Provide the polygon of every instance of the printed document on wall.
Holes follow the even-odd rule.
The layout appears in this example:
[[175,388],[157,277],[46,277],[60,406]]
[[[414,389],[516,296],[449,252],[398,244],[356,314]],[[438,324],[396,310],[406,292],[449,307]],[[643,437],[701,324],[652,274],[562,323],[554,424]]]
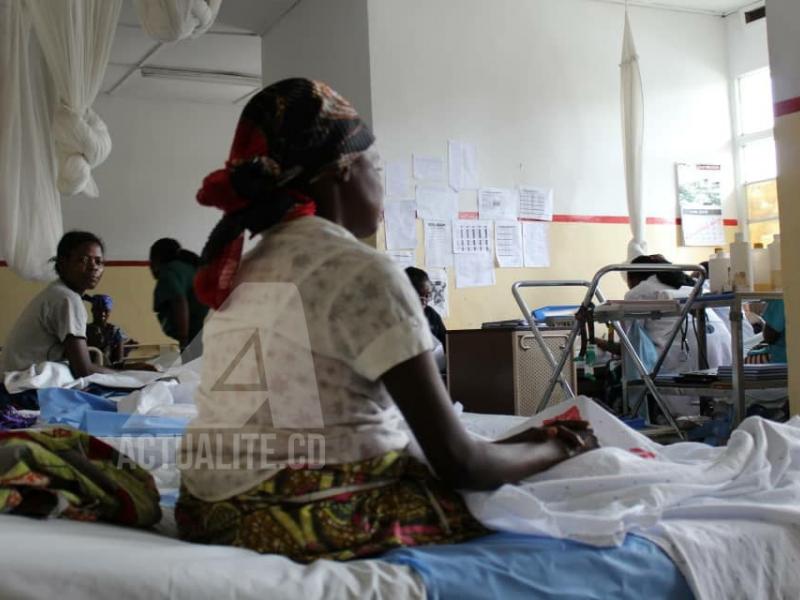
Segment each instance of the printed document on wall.
[[464,143],[450,140],[448,144],[449,178],[450,186],[457,191],[466,190],[476,190],[479,186],[477,155],[477,147],[473,144]]
[[451,267],[453,263],[452,222],[449,220],[426,220],[423,222],[425,253],[425,264],[427,268],[440,268]]
[[415,266],[415,250],[388,250],[384,252],[398,267],[404,270],[408,267]]
[[413,175],[417,180],[426,181],[441,182],[445,181],[445,164],[442,157],[429,156],[413,154]]
[[415,248],[417,243],[416,226],[416,207],[414,201],[388,201],[384,207],[384,219],[386,238],[386,249],[391,250],[397,250]]
[[389,161],[386,166],[386,182],[385,191],[387,197],[402,199],[408,199],[411,195],[411,182],[408,170],[408,165],[403,161]]
[[519,218],[546,221],[552,221],[553,213],[553,189],[528,186],[521,186],[519,189]]
[[517,221],[496,221],[494,226],[495,228],[495,249],[499,267],[523,267],[522,236],[522,224]]
[[549,229],[550,224],[546,222],[523,222],[523,229],[524,267],[550,267]]
[[458,195],[445,184],[426,184],[417,186],[416,191],[417,211],[420,219],[452,220],[458,218]]
[[495,284],[494,260],[492,254],[488,253],[482,253],[478,254],[458,254],[455,256],[456,288],[462,288],[486,286],[490,286]]
[[428,269],[428,275],[432,285],[432,295],[430,305],[438,312],[441,317],[445,318],[449,316],[449,306],[448,297],[449,295],[447,270],[439,268]]
[[479,215],[481,219],[492,220],[510,220],[517,219],[518,215],[518,206],[519,202],[516,190],[501,188],[480,188],[478,195]]
[[453,250],[455,254],[488,253],[492,253],[491,226],[491,222],[487,221],[473,220],[455,220],[453,223]]
[[721,190],[722,186],[721,165],[709,164],[693,164],[677,163],[676,168],[677,176],[678,198],[681,214],[684,246],[723,246],[725,241]]

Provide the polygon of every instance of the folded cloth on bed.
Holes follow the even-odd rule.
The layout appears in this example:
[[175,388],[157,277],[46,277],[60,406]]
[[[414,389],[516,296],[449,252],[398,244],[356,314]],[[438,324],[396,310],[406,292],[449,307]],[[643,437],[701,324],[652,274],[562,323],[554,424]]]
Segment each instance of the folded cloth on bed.
[[[491,529],[566,538],[597,545],[621,544],[627,532],[638,532],[657,541],[669,540],[669,555],[691,565],[707,551],[725,555],[727,589],[708,588],[708,579],[698,579],[696,573],[683,568],[698,598],[733,597],[772,597],[763,586],[770,580],[772,553],[788,553],[799,563],[800,519],[800,416],[784,424],[753,417],[746,419],[733,433],[726,447],[714,448],[698,443],[684,443],[662,446],[633,431],[590,400],[583,398],[563,403],[533,417],[526,427],[555,418],[584,418],[591,422],[603,447],[564,462],[517,485],[506,485],[492,492],[466,492],[467,505],[478,520]],[[773,537],[774,546],[759,555],[742,551],[741,544],[722,542],[718,532],[709,531],[703,544],[686,534],[688,530],[669,527],[673,520],[695,519],[701,524],[711,518],[726,518],[735,530],[738,523],[757,522],[777,524],[787,529],[788,538]],[[800,570],[794,569],[782,580],[789,586],[779,594],[800,588]],[[737,582],[737,575],[745,570],[751,573],[746,582]]]
[[110,373],[97,373],[81,378],[76,379],[72,374],[69,367],[66,363],[54,362],[43,362],[32,366],[26,370],[14,371],[5,373],[3,382],[9,393],[15,394],[26,390],[48,388],[73,388],[82,389],[93,383],[109,388],[125,389],[130,390],[139,389],[156,380],[173,376],[167,374],[148,371],[122,371]]
[[501,598],[505,600],[527,600],[532,598],[640,600],[688,600],[694,597],[685,579],[672,561],[656,544],[635,536],[628,536],[620,547],[598,548],[566,540],[506,533],[497,533],[458,544],[395,549],[382,556],[381,560],[411,567],[421,576],[425,584],[427,600],[481,600],[487,598]]
[[40,517],[61,516],[72,519],[90,521],[100,520],[132,526],[148,527],[160,521],[159,495],[152,477],[143,469],[108,445],[84,433],[65,427],[48,429],[0,432],[0,512]]

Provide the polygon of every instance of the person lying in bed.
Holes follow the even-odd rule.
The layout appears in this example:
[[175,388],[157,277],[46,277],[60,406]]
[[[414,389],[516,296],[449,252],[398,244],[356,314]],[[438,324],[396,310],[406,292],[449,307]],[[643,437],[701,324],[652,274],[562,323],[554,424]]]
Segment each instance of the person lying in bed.
[[[385,256],[357,240],[374,234],[381,218],[383,193],[377,169],[373,135],[348,102],[323,83],[291,78],[265,88],[248,102],[239,120],[226,167],[206,177],[197,199],[226,213],[209,237],[195,284],[198,297],[214,309],[205,323],[201,382],[196,397],[198,414],[181,441],[182,488],[175,512],[180,537],[188,541],[239,546],[265,553],[279,553],[305,563],[322,557],[343,560],[380,553],[392,547],[460,541],[485,533],[485,529],[471,516],[456,489],[488,489],[523,479],[597,445],[584,421],[530,430],[498,444],[474,440],[460,423],[431,355],[434,344],[420,300],[404,273]],[[408,453],[411,437],[406,422],[436,475]],[[244,232],[262,235],[256,247],[242,259]]]
[[[32,366],[45,361],[67,361],[74,377],[84,377],[94,373],[106,373],[114,371],[92,363],[87,346],[86,335],[88,317],[83,298],[86,292],[95,288],[100,281],[104,270],[104,244],[95,234],[83,231],[69,231],[59,241],[54,267],[59,277],[33,298],[20,315],[8,336],[2,355],[2,373],[25,370]],[[146,365],[136,364],[129,368],[153,369]]]

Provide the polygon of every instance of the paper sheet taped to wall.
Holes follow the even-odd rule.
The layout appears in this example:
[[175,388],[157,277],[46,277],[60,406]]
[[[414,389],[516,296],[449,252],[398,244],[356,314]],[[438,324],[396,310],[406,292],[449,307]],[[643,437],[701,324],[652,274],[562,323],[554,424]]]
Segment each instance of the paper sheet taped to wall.
[[476,220],[455,220],[453,223],[453,250],[455,254],[470,254],[491,253],[492,249],[491,230],[491,222]]
[[426,184],[417,186],[416,191],[417,210],[419,218],[424,220],[428,219],[433,220],[450,220],[458,218],[458,195],[444,184]]
[[399,268],[404,269],[411,266],[415,266],[415,250],[387,250],[385,253]]
[[426,220],[423,222],[425,253],[425,264],[427,268],[440,268],[451,267],[453,263],[452,224],[451,220]]
[[504,188],[480,188],[478,195],[479,214],[481,219],[492,220],[508,220],[517,219],[518,215],[518,196],[516,190]]
[[413,154],[413,173],[415,178],[420,181],[445,182],[445,166],[444,159],[440,157]]
[[553,213],[553,190],[550,188],[544,188],[529,186],[521,186],[519,189],[519,218],[547,221],[552,221]]
[[496,221],[494,226],[495,230],[495,248],[497,260],[499,267],[523,267],[522,233],[521,223],[517,221]]
[[550,267],[550,262],[549,223],[545,222],[524,222],[523,226],[524,267]]
[[463,288],[485,286],[490,286],[495,284],[494,259],[492,253],[481,253],[479,254],[458,254],[455,256],[456,284],[456,288]]
[[386,249],[391,250],[398,250],[415,248],[417,244],[416,225],[416,207],[414,201],[388,201],[384,207],[384,218],[386,238]]
[[411,195],[411,182],[408,170],[408,165],[403,161],[389,161],[386,166],[386,179],[385,192],[387,197],[402,199],[408,199]]

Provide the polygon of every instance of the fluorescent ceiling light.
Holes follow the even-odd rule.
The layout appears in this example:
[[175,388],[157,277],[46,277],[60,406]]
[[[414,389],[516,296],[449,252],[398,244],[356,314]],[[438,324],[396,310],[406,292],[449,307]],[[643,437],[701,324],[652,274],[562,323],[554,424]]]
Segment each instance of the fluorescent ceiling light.
[[215,71],[195,69],[188,69],[167,67],[141,66],[140,71],[142,76],[146,77],[176,80],[181,80],[208,83],[235,85],[257,88],[262,87],[261,78],[256,76],[241,73],[222,71]]

